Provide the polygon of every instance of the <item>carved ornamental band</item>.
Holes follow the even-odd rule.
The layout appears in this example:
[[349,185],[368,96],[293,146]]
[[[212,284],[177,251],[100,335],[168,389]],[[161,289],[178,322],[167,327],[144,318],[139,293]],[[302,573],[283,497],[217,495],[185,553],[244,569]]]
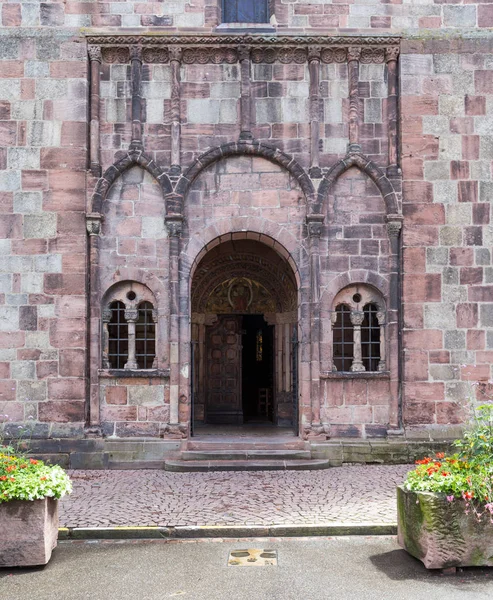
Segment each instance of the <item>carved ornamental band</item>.
[[395,61],[399,52],[400,38],[389,36],[369,37],[355,37],[311,36],[295,37],[281,36],[161,36],[91,36],[86,39],[92,47],[101,47],[103,61],[107,63],[124,63],[129,62],[132,48],[142,48],[142,60],[147,63],[169,63],[178,47],[183,51],[181,59],[184,64],[234,64],[241,60],[238,51],[239,46],[251,48],[251,59],[253,63],[304,64],[312,58],[313,49],[317,48],[322,63],[342,63],[356,58],[365,64],[373,63],[382,64],[391,57]]

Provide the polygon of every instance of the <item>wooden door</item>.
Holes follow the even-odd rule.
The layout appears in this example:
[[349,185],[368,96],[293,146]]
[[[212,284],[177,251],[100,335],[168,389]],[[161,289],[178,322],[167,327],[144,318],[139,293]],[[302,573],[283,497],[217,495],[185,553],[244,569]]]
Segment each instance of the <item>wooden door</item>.
[[242,316],[236,316],[220,315],[216,324],[207,328],[206,337],[207,358],[206,373],[206,422],[210,423],[237,424],[243,423],[243,417],[241,393],[242,384],[241,375],[241,332]]

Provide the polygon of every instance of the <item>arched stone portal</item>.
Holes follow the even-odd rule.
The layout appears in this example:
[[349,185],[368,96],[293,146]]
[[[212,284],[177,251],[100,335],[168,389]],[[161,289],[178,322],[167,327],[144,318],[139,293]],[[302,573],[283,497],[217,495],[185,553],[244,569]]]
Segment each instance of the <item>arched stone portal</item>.
[[252,239],[236,239],[217,244],[202,257],[195,268],[191,286],[193,386],[193,416],[195,423],[221,424],[270,423],[280,426],[296,426],[298,415],[296,399],[296,369],[293,365],[293,336],[298,318],[298,290],[295,273],[286,259],[266,244]]

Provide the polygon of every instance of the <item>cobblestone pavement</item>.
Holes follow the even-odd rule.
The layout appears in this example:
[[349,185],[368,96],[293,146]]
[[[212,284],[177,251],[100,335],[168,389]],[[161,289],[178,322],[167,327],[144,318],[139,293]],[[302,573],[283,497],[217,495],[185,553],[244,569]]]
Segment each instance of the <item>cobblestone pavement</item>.
[[346,466],[324,470],[303,472],[289,471],[186,473],[173,473],[155,470],[123,471],[71,471],[74,487],[73,494],[60,502],[60,526],[70,527],[230,525],[290,525],[344,523],[396,523],[395,486],[401,482],[411,465],[370,466]]

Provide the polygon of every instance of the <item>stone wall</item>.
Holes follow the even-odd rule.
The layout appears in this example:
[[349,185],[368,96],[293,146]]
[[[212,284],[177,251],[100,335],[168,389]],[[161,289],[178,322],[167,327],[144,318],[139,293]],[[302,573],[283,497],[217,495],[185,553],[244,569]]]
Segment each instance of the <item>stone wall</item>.
[[[405,2],[387,3],[382,0],[347,2],[331,2],[300,0],[275,0],[271,4],[274,8],[275,22],[279,28],[294,28],[303,30],[364,29],[383,30],[442,29],[490,28],[493,24],[493,14],[487,2],[458,2],[453,4],[438,2],[409,3]],[[202,28],[208,32],[220,23],[221,0],[175,0],[166,2],[101,2],[93,3],[69,1],[62,5],[55,2],[39,3],[9,3],[2,6],[1,23],[4,27],[48,27],[67,28],[90,27],[98,28],[111,27],[137,28],[142,27],[163,27],[177,29]]]
[[493,334],[493,284],[491,255],[493,240],[491,221],[492,182],[491,161],[493,157],[491,108],[493,97],[492,45],[489,39],[405,43],[401,59],[402,89],[402,160],[404,179],[403,207],[404,221],[404,393],[404,420],[409,425],[459,423],[463,417],[462,405],[469,396],[483,401],[491,398]]
[[[175,1],[171,2],[129,2],[3,3],[0,16],[0,418],[13,433],[21,422],[32,422],[35,437],[82,436],[91,403],[98,405],[105,434],[160,436],[181,390],[179,414],[187,420],[188,281],[170,282],[171,244],[165,225],[164,191],[148,168],[133,167],[117,178],[103,203],[98,272],[91,281],[85,215],[94,211],[91,198],[98,181],[89,171],[89,62],[85,27],[133,27],[135,32],[209,34],[220,23],[218,0]],[[493,144],[493,39],[487,28],[493,26],[493,10],[488,3],[336,3],[275,0],[275,18],[280,34],[370,33],[403,35],[399,60],[400,158],[402,169],[402,315],[393,314],[393,328],[402,316],[403,338],[402,360],[390,379],[361,380],[320,378],[330,358],[330,299],[351,280],[339,277],[352,271],[373,282],[391,304],[401,300],[390,289],[399,256],[392,250],[387,228],[389,211],[375,182],[389,163],[389,118],[388,69],[385,63],[360,64],[357,106],[361,152],[366,158],[336,179],[320,206],[326,220],[320,236],[320,316],[304,303],[305,332],[320,331],[320,358],[303,354],[303,418],[333,426],[333,435],[384,436],[389,425],[402,425],[415,436],[432,429],[431,435],[463,420],[462,401],[472,394],[480,400],[491,398],[493,351],[493,285],[491,208]],[[311,166],[310,65],[276,61],[251,64],[250,128],[256,140],[287,154],[276,162],[261,156],[231,157],[215,161],[196,178],[186,196],[178,268],[184,274],[213,236],[247,228],[281,238],[297,261],[305,299],[312,293],[309,266],[299,250],[312,252],[306,217],[315,201],[306,190],[325,185],[330,169],[346,156],[349,140],[350,90],[347,61],[320,64],[320,171],[307,176]],[[124,277],[147,284],[156,297],[162,330],[158,368],[165,370],[152,379],[129,379],[103,373],[99,381],[100,355],[87,353],[93,330],[99,331],[99,306],[106,289]],[[182,174],[206,152],[239,139],[242,118],[241,67],[235,60],[230,64],[182,64],[180,70],[181,170]],[[100,140],[102,173],[127,154],[132,138],[132,74],[130,61],[101,63]],[[164,173],[172,164],[173,76],[171,63],[143,63],[142,72],[142,142],[147,157]],[[181,286],[175,322],[168,323],[172,300],[163,289]],[[400,178],[388,176],[400,201]],[[172,363],[180,343],[182,363]],[[396,331],[390,347],[399,356]],[[373,164],[365,173],[360,169],[365,159]],[[88,303],[93,309],[90,329]]]

